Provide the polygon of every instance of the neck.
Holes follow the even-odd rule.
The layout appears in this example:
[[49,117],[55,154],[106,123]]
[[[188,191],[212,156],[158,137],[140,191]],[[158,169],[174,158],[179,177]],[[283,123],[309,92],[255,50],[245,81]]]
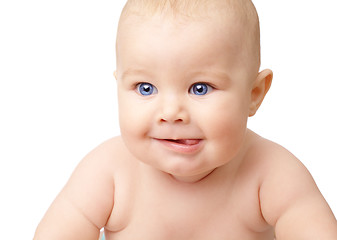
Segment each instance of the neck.
[[188,183],[192,184],[195,183],[200,182],[207,179],[214,173],[217,168],[216,168],[214,169],[213,169],[204,173],[202,173],[197,175],[191,176],[175,176],[171,174],[167,174],[172,178],[177,181],[183,183]]

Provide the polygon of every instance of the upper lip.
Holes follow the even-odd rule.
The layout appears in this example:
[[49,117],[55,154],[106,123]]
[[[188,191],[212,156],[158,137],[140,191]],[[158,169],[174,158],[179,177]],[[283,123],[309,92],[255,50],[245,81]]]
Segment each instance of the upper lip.
[[165,146],[169,149],[179,153],[183,153],[190,154],[198,152],[201,148],[204,139],[196,138],[154,138],[155,141]]
[[190,137],[192,138],[186,137],[179,138],[173,137],[175,138],[169,138],[165,137],[161,138],[160,137],[158,138],[154,137],[154,139],[161,140],[175,141],[184,140],[202,140],[202,138]]
[[200,141],[203,139],[199,138],[155,138],[153,139],[164,141],[170,141],[179,143],[179,142],[183,143],[184,142],[190,142],[192,144],[197,144],[192,141]]

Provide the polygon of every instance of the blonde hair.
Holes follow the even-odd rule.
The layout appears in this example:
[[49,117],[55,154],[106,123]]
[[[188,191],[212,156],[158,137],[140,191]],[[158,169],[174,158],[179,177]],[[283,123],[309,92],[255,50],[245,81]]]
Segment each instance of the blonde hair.
[[129,16],[132,15],[148,18],[152,17],[156,15],[161,15],[165,17],[169,17],[175,20],[190,20],[204,18],[220,17],[220,20],[223,20],[229,16],[234,18],[245,27],[245,32],[247,37],[246,46],[248,50],[252,53],[258,64],[258,68],[260,65],[260,31],[258,15],[254,5],[251,0],[128,0],[122,11],[120,19],[120,23]]

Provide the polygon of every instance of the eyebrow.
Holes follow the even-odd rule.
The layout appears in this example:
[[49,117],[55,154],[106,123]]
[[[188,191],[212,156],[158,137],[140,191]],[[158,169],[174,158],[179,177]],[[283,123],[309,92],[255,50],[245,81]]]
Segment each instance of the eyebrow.
[[[194,71],[188,74],[187,76],[191,77],[204,76],[209,76],[219,80],[224,81],[228,84],[231,82],[231,79],[227,73],[223,71],[219,70],[197,70],[199,71]],[[121,80],[126,79],[131,76],[143,76],[150,77],[154,75],[149,71],[148,70],[141,68],[130,68],[121,73]]]
[[225,80],[226,82],[230,82],[231,80],[231,79],[227,73],[223,71],[219,70],[199,70],[201,71],[196,71],[191,74],[193,76],[199,76],[197,75],[204,76],[209,76],[214,77],[218,79]]
[[124,79],[130,76],[135,75],[142,75],[149,76],[151,75],[149,71],[147,71],[144,69],[134,69],[130,68],[128,69],[123,72],[122,71],[121,79]]

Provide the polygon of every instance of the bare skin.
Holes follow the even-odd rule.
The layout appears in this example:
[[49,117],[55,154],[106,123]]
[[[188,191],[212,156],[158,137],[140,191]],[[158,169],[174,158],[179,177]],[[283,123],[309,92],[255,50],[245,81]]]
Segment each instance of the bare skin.
[[[133,167],[125,169],[124,176],[130,176],[125,183],[120,184],[120,189],[115,188],[115,194],[125,189],[131,189],[126,194],[122,194],[120,199],[115,199],[115,212],[125,213],[112,215],[105,228],[108,239],[136,239],[161,239],[260,239],[273,239],[274,230],[264,219],[260,211],[259,196],[260,178],[263,174],[262,165],[255,165],[256,160],[245,158],[241,164],[234,163],[225,167],[218,168],[202,179],[195,183],[183,183],[175,179],[170,175],[153,169],[144,164],[134,161],[131,156],[131,164],[135,163]],[[133,176],[137,176],[137,181],[133,181]],[[255,138],[254,134],[248,134]]]
[[[77,168],[73,175],[46,215],[42,224],[57,225],[56,234],[49,239],[88,239],[97,239],[100,227],[105,227],[106,240],[124,239],[225,239],[270,240],[274,239],[274,225],[279,239],[317,239],[315,234],[333,240],[336,235],[336,222],[328,206],[305,167],[292,155],[280,146],[262,138],[248,130],[245,156],[240,163],[234,163],[218,168],[196,183],[186,183],[178,181],[169,174],[154,169],[136,160],[126,148],[119,136],[104,143],[87,156]],[[306,217],[315,214],[315,219],[308,220],[307,224],[313,223],[309,229],[304,224],[290,225],[281,218],[296,217],[298,213]],[[62,225],[71,225],[69,232],[57,232]],[[303,207],[292,212],[292,206],[303,205]],[[289,192],[298,192],[289,200]],[[41,239],[39,235],[44,236],[43,230],[34,239]],[[288,181],[294,183],[294,179],[301,184],[287,184]],[[281,211],[287,208],[289,212],[285,215]],[[83,188],[78,188],[78,181],[81,181]],[[72,235],[79,228],[81,233]],[[56,216],[61,216],[62,221],[58,221]],[[82,202],[74,207],[74,202]],[[49,227],[49,235],[54,227]],[[283,172],[286,168],[293,171]],[[69,218],[62,218],[66,214]]]
[[242,50],[245,38],[244,27],[232,19],[227,19],[220,29],[218,20],[192,21],[181,25],[162,18],[130,19],[119,33],[119,46],[117,50],[117,67],[116,74],[120,115],[121,136],[107,141],[88,154],[75,170],[69,181],[49,209],[36,231],[35,240],[96,240],[99,236],[99,230],[104,226],[107,239],[188,240],[220,239],[233,240],[273,240],[275,232],[277,240],[318,240],[337,240],[337,225],[335,217],[317,187],[310,174],[297,158],[280,146],[258,136],[246,127],[248,117],[253,116],[261,104],[271,84],[272,73],[269,69],[258,72],[256,61]]

